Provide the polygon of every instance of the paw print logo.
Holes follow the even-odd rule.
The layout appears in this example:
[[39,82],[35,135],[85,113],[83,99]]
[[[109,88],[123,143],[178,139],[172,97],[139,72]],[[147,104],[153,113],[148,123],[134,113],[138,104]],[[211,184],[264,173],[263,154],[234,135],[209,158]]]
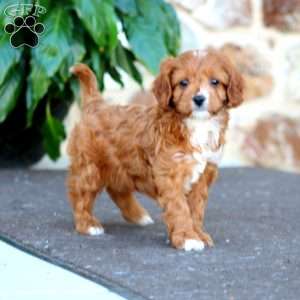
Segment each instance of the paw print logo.
[[25,17],[20,16],[16,16],[11,23],[6,24],[4,29],[6,33],[11,34],[10,40],[13,47],[17,48],[25,45],[33,48],[37,46],[39,42],[39,35],[43,33],[45,29],[43,24],[37,22],[37,18],[33,15],[29,15]]
[[44,32],[45,28],[43,24],[37,21],[39,16],[46,13],[46,9],[42,6],[37,4],[35,0],[33,4],[16,4],[10,5],[5,8],[4,13],[11,21],[5,25],[4,30],[7,33],[11,35],[10,38],[11,46],[17,48],[22,46],[35,47],[39,45],[39,39],[40,35]]

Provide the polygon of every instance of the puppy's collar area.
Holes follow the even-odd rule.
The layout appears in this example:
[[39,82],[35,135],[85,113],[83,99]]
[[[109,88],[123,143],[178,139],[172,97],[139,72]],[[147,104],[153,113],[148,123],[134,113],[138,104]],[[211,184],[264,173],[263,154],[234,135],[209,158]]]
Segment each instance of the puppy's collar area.
[[222,125],[220,124],[221,120],[219,117],[213,116],[208,113],[206,114],[202,114],[195,116],[191,116],[185,119],[185,123],[191,135],[190,140],[191,144],[195,147],[199,147],[202,149],[215,151],[215,147],[219,144],[220,133]]

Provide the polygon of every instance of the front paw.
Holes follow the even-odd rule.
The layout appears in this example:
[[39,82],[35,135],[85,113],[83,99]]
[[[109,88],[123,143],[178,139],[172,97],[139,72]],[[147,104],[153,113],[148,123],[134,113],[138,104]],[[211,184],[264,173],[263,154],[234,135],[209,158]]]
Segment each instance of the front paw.
[[204,243],[205,245],[209,247],[213,247],[214,245],[213,239],[211,237],[208,233],[201,231],[199,231],[198,234],[200,238]]
[[204,250],[205,246],[204,242],[200,240],[190,239],[186,239],[183,244],[182,247],[183,250],[188,251],[194,250],[195,251],[200,251]]
[[171,240],[172,245],[177,249],[181,249],[187,251],[200,251],[204,250],[205,246],[205,243],[201,240],[198,237],[196,233],[187,235],[182,233],[180,234],[173,234],[173,235],[170,240]]

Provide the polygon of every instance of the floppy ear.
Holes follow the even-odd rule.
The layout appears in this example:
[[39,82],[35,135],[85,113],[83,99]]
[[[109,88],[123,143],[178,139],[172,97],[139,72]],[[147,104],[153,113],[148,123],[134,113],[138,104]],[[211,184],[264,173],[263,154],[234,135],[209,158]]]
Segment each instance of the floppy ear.
[[174,68],[174,63],[175,59],[171,58],[167,58],[167,59],[163,61],[160,67],[160,72],[156,79],[155,79],[153,84],[152,91],[159,104],[163,109],[167,110],[171,106],[169,106],[172,95],[171,77],[172,71]]
[[242,76],[231,63],[228,65],[229,83],[227,89],[227,95],[228,101],[227,106],[230,108],[235,107],[239,105],[243,102],[244,84],[244,80]]

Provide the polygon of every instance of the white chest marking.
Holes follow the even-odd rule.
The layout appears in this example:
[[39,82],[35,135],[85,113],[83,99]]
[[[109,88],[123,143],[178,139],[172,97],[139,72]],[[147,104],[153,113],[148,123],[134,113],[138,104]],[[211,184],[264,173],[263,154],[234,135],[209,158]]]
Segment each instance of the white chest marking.
[[197,182],[203,172],[204,172],[207,162],[198,152],[194,152],[191,157],[196,163],[194,165],[192,169],[192,173],[190,175],[186,180],[184,184],[184,188],[186,192],[189,192],[191,189],[193,184]]
[[217,164],[219,163],[223,152],[223,147],[218,147],[219,143],[220,133],[221,127],[219,122],[217,119],[209,118],[204,114],[202,115],[196,115],[190,117],[185,120],[186,125],[189,130],[190,134],[190,141],[191,145],[196,149],[192,154],[192,157],[196,163],[193,167],[192,174],[186,181],[184,186],[186,191],[190,191],[193,183],[197,182],[202,173],[203,173],[206,166],[207,162],[211,162]]

